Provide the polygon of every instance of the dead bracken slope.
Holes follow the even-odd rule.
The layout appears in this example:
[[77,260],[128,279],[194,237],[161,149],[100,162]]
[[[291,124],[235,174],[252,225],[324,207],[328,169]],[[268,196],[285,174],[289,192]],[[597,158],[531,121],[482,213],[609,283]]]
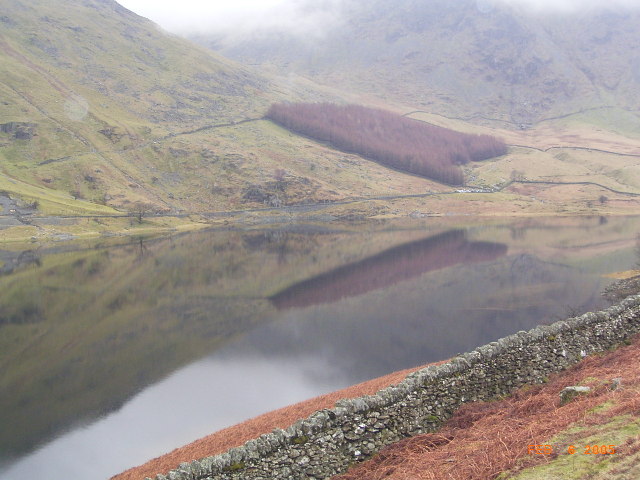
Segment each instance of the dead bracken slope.
[[[574,468],[577,461],[585,464],[585,476],[569,477],[580,480],[590,478],[596,468],[607,474],[604,478],[632,479],[640,459],[640,428],[633,430],[621,441],[619,435],[612,437],[606,427],[614,419],[633,425],[640,422],[640,335],[631,344],[606,354],[589,357],[570,369],[551,378],[545,384],[524,387],[509,397],[498,401],[468,404],[462,407],[439,432],[410,438],[389,447],[370,460],[356,466],[335,480],[371,480],[386,479],[479,480],[514,477],[518,471],[538,465],[552,466],[557,463],[560,470],[569,458]],[[139,480],[177,467],[182,462],[220,453],[276,428],[284,428],[319,409],[332,407],[337,399],[371,394],[384,387],[399,382],[414,368],[383,377],[272,412],[213,434],[114,477],[119,480]],[[591,392],[565,405],[560,406],[559,393],[565,386],[584,385],[592,387]],[[617,446],[614,455],[584,455],[587,442]],[[529,445],[553,445],[552,455],[531,454]],[[522,480],[569,478],[564,476],[537,476],[523,476]],[[571,443],[576,447],[577,454],[570,457],[566,450]],[[620,379],[621,387],[613,389],[613,378]],[[554,438],[558,433],[573,432],[571,436]],[[625,415],[633,418],[627,422]]]
[[[606,354],[589,357],[570,369],[554,376],[546,384],[521,388],[514,395],[499,401],[474,403],[463,406],[440,431],[411,438],[390,446],[372,459],[335,478],[342,480],[410,479],[415,480],[485,480],[501,478],[584,480],[594,478],[635,479],[640,459],[640,336],[631,344]],[[591,392],[564,405],[560,404],[560,391],[567,386],[582,385],[593,387]],[[584,454],[592,444],[615,445],[615,454]],[[551,445],[551,455],[531,453],[530,445]],[[625,431],[604,428],[617,420],[626,425],[636,426]],[[537,466],[546,468],[540,476],[530,469],[517,476],[517,471]],[[620,387],[614,388],[612,379],[620,379]],[[571,455],[567,452],[571,444],[577,452]],[[593,477],[596,472],[603,476]]]

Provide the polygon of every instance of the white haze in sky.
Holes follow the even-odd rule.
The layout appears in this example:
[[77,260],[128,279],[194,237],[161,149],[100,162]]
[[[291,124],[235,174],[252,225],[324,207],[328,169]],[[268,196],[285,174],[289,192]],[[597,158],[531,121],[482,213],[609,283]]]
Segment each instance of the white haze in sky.
[[520,5],[536,11],[547,11],[551,12],[558,11],[564,12],[581,11],[593,8],[600,7],[608,8],[613,7],[636,8],[640,7],[640,0],[494,0],[490,0],[486,3],[495,3],[498,1],[509,4],[516,5]]
[[340,8],[341,0],[219,0],[202,1],[198,0],[165,1],[161,0],[116,0],[122,5],[140,15],[148,18],[170,31],[177,33],[202,33],[214,31],[228,33],[245,33],[250,31],[273,28],[316,37],[329,25],[336,25],[341,21]]
[[[209,32],[236,33],[240,34],[256,30],[276,28],[305,36],[319,36],[329,26],[337,26],[342,20],[341,6],[344,0],[185,0],[177,1],[155,0],[118,0],[122,5],[140,15],[148,18],[170,31],[177,33],[202,33]],[[487,13],[500,3],[523,6],[535,12],[562,12],[581,11],[597,7],[640,7],[640,0],[475,0],[477,9],[483,13]]]

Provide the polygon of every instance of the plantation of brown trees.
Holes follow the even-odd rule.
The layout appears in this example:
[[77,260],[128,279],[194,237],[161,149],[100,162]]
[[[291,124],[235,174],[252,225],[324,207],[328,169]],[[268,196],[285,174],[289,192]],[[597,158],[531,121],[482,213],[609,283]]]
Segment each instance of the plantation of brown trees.
[[339,105],[327,103],[306,103],[286,104],[273,104],[267,114],[267,118],[290,130],[330,144],[341,150],[361,155],[389,167],[419,175],[452,185],[463,185],[464,179],[460,166],[471,161],[480,161],[505,154],[507,149],[504,143],[492,136],[466,134],[413,120],[387,111],[355,105]]

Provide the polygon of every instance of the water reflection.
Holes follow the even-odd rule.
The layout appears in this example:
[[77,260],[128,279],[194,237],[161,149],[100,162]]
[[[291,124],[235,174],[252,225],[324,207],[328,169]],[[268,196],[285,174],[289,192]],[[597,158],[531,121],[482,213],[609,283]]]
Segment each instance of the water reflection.
[[39,252],[40,263],[22,263],[12,274],[0,277],[0,426],[0,452],[2,457],[13,457],[26,453],[75,423],[90,421],[118,408],[135,393],[181,367],[208,354],[221,345],[266,320],[269,303],[248,291],[238,294],[236,287],[242,282],[244,265],[256,263],[250,255],[232,246],[239,234],[189,236],[73,251]]
[[[636,236],[640,228],[640,219],[612,218],[607,222],[584,219],[521,219],[462,227],[434,222],[280,229],[261,231],[213,231],[121,245],[90,246],[80,250],[38,250],[23,255],[0,251],[7,267],[0,279],[0,445],[0,464],[13,464],[18,479],[46,467],[46,478],[104,478],[205,433],[284,404],[396,370],[445,358],[508,334],[559,318],[569,311],[584,311],[605,306],[599,294],[606,281],[600,274],[630,268],[636,261]],[[82,447],[87,463],[95,465],[94,474],[76,472],[77,464],[66,464]]]
[[462,263],[467,264],[491,260],[507,253],[507,246],[503,244],[484,242],[468,242],[464,230],[453,230],[432,237],[400,245],[355,263],[345,265],[294,285],[270,297],[271,302],[279,309],[308,306],[323,303],[332,303],[344,298],[360,295],[370,291],[392,286],[399,282],[411,279],[427,272]]
[[562,317],[568,309],[583,311],[606,305],[599,296],[604,282],[600,277],[584,275],[574,268],[553,262],[546,262],[526,253],[495,258],[489,261],[456,265],[441,271],[432,270],[406,281],[327,304],[318,304],[285,312],[276,321],[261,325],[237,341],[235,346],[238,350],[268,353],[283,352],[300,355],[311,353],[328,357],[342,369],[349,372],[349,382],[355,383],[409,366],[443,359],[523,329],[529,329],[541,322],[549,322]]
[[86,479],[105,479],[118,472],[157,455],[158,451],[167,451],[217,430],[245,420],[248,411],[258,414],[332,390],[338,382],[347,385],[344,375],[325,358],[299,358],[294,362],[279,358],[268,358],[244,353],[222,352],[184,368],[136,396],[119,410],[92,424],[79,426],[3,470],[2,478],[6,480],[22,480],[26,478],[45,478],[49,480]]

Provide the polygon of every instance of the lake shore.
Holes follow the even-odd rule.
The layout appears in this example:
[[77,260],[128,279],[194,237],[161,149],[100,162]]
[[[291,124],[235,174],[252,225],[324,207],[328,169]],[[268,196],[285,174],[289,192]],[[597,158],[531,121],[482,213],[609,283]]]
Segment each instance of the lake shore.
[[530,217],[553,216],[619,216],[636,214],[640,209],[640,196],[610,193],[592,185],[548,185],[538,184],[526,185],[514,184],[500,192],[488,193],[469,191],[442,193],[348,199],[333,203],[291,206],[279,208],[260,208],[243,210],[184,214],[148,214],[141,218],[130,215],[39,216],[35,214],[17,219],[14,215],[0,214],[0,220],[6,225],[0,231],[0,244],[54,242],[105,237],[149,236],[191,231],[221,226],[248,226],[310,222],[351,221],[355,220],[444,217]]

